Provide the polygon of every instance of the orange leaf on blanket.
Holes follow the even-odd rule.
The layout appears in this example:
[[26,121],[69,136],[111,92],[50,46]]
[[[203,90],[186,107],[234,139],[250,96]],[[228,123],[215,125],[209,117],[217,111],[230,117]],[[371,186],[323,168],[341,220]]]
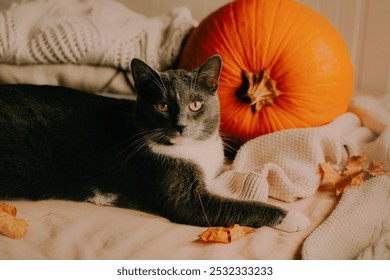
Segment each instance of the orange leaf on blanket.
[[324,183],[330,183],[328,184],[336,185],[337,183],[341,178],[340,171],[335,170],[333,166],[328,162],[324,162],[326,163],[321,163],[320,165],[321,181]]
[[383,170],[383,164],[375,160],[372,160],[367,171],[371,176],[378,176],[383,175],[385,174]]
[[206,242],[215,242],[230,243],[239,239],[255,231],[256,230],[244,227],[243,227],[237,224],[227,227],[210,227],[204,232],[199,235],[199,239]]
[[0,203],[0,233],[12,238],[22,237],[26,234],[28,229],[28,225],[26,221],[22,219],[16,219],[16,216],[17,210],[15,206],[2,203],[1,205]]
[[358,186],[362,185],[366,176],[377,176],[385,174],[382,170],[383,164],[377,161],[373,160],[370,163],[368,167],[364,167],[365,163],[368,159],[364,156],[350,156],[343,170],[335,170],[333,166],[329,163],[324,163],[320,164],[321,182],[333,185],[336,189],[336,195],[342,194],[345,190],[351,186]]

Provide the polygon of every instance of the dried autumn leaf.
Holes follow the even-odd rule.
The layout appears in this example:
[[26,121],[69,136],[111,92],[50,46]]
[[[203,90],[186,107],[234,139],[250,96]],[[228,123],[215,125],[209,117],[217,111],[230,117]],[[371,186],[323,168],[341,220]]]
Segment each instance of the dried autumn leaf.
[[336,195],[338,196],[344,192],[351,186],[361,186],[364,181],[364,175],[363,171],[360,171],[360,172],[353,174],[355,175],[349,176],[345,175],[341,177],[341,180],[335,184],[336,190]]
[[348,176],[352,177],[358,174],[363,170],[363,166],[367,159],[365,156],[352,156],[348,158],[347,161],[346,165],[342,173],[343,176]]
[[328,183],[334,185],[336,185],[340,180],[342,178],[340,174],[341,173],[340,171],[336,171],[332,165],[330,163],[326,162],[327,163],[322,163],[320,164],[321,180],[324,183]]
[[12,238],[22,237],[26,234],[28,229],[28,225],[26,221],[22,219],[16,219],[16,215],[17,211],[15,206],[11,205],[9,205],[2,203],[4,204],[0,204],[0,233]]
[[378,176],[386,174],[382,171],[383,169],[383,164],[375,160],[372,160],[370,163],[369,168],[368,166],[367,172],[372,176]]
[[364,168],[364,165],[367,160],[366,156],[352,156],[348,158],[346,165],[343,170],[339,171],[334,169],[330,163],[324,163],[320,164],[321,181],[324,183],[329,183],[333,185],[336,189],[336,194],[337,196],[341,194],[348,188],[351,186],[359,186],[363,184],[366,175],[375,176],[383,175],[385,173],[382,170],[383,164],[374,160],[370,162],[369,168]]
[[246,235],[251,233],[255,231],[254,229],[250,229],[245,227],[243,227],[237,224],[227,227],[210,227],[204,232],[199,235],[199,239],[206,242],[215,242],[230,243],[243,237]]
[[1,204],[0,205],[0,211],[3,211],[13,216],[14,217],[16,217],[17,211],[16,206],[3,203]]

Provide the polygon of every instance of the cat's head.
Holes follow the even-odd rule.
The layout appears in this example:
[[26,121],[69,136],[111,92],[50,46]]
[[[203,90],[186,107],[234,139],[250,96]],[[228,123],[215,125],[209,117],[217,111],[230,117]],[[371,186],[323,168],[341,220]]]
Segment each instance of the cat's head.
[[214,55],[201,65],[198,69],[191,72],[183,70],[171,70],[164,72],[158,72],[139,59],[133,59],[131,63],[131,68],[137,95],[136,116],[135,120],[137,128],[140,132],[146,134],[149,139],[158,143],[168,145],[188,143],[192,141],[201,141],[209,138],[218,132],[220,119],[220,112],[217,92],[222,63],[222,58],[218,55]]

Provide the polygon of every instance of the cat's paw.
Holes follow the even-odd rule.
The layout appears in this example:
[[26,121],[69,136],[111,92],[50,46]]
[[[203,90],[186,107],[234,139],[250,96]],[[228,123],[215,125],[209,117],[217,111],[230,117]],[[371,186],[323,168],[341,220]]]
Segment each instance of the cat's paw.
[[300,231],[305,229],[310,225],[310,221],[305,215],[300,212],[294,210],[290,210],[280,224],[273,226],[276,229],[287,232],[295,232]]

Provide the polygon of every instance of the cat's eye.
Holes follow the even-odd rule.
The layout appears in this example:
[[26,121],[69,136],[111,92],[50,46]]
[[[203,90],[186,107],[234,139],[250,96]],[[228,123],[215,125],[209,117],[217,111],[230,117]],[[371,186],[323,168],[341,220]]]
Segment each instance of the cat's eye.
[[167,112],[169,108],[167,104],[165,103],[158,103],[153,106],[159,111],[162,112]]
[[200,110],[203,106],[203,102],[199,101],[196,101],[192,102],[189,106],[190,110],[194,112],[196,112]]

